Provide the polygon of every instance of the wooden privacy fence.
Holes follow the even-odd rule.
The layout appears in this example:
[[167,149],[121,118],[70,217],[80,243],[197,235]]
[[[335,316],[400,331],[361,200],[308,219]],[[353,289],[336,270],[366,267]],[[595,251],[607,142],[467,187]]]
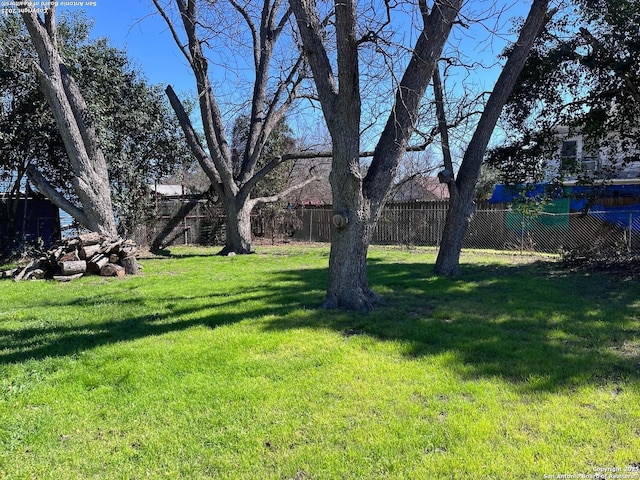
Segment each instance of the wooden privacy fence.
[[[483,202],[477,204],[463,243],[464,248],[548,252],[553,253],[572,248],[609,247],[633,251],[640,250],[640,211],[631,209],[620,213],[613,222],[606,212],[574,213],[540,213],[532,217],[523,216],[505,204],[490,204]],[[185,198],[159,202],[158,214],[153,224],[140,229],[136,237],[138,244],[166,246],[170,245],[191,244],[211,245],[223,243],[225,238],[224,216],[219,206],[210,204],[203,200]],[[387,245],[439,246],[447,215],[448,201],[392,203],[386,206],[373,233],[372,243]],[[331,206],[301,206],[294,209],[283,207],[281,213],[259,209],[252,217],[253,236],[275,242],[289,239],[305,242],[330,242],[332,213]]]
[[[440,201],[392,203],[386,205],[374,230],[372,244],[398,244],[432,246],[438,246],[441,239],[448,208],[448,200]],[[294,234],[294,238],[302,241],[329,242],[331,238],[331,225],[332,211],[330,206],[303,206],[296,209],[302,222],[302,227]],[[503,207],[483,203],[477,207],[476,213],[482,214],[490,212],[477,226],[472,220],[469,230],[471,236],[479,240],[483,238],[488,239],[492,235],[491,228],[491,222],[496,223],[496,227],[502,222],[493,214]],[[489,226],[489,231],[484,230]]]
[[[373,244],[411,244],[417,242],[425,245],[438,243],[448,207],[448,201],[438,201],[436,202],[414,202],[389,204],[385,207],[373,234]],[[301,227],[293,236],[296,240],[316,242],[329,242],[331,238],[331,227],[332,211],[331,206],[302,206],[297,208],[297,212],[302,223]]]

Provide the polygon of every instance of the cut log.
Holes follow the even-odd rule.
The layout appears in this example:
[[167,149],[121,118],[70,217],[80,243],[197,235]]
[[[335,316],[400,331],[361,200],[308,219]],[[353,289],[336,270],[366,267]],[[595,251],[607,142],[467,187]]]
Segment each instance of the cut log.
[[10,270],[0,271],[0,279],[13,278],[16,274],[18,271],[18,269],[12,269]]
[[104,239],[99,233],[95,232],[89,232],[91,233],[84,234],[79,236],[78,239],[80,246],[83,247],[91,245],[95,245],[101,243]]
[[109,258],[102,254],[97,254],[93,256],[87,263],[87,270],[92,272],[99,273],[102,267],[109,263]]
[[21,281],[26,274],[29,268],[29,266],[27,266],[20,269],[18,269],[16,274],[13,279],[16,283],[17,282]]
[[57,262],[60,266],[61,263],[73,261],[79,261],[81,260],[76,251],[73,251],[66,253],[59,258]]
[[100,249],[100,253],[105,254],[117,253],[119,251],[119,247],[121,246],[124,241],[123,239],[119,239],[117,240],[103,243]]
[[126,274],[133,275],[139,275],[139,265],[135,256],[128,256],[120,259],[120,264],[125,270]]
[[63,247],[59,247],[54,250],[49,251],[48,253],[49,257],[53,259],[57,263],[60,259],[66,252],[66,251]]
[[45,273],[43,269],[38,268],[36,268],[26,274],[23,279],[26,280],[38,280],[43,278]]
[[20,270],[18,269],[17,273],[14,277],[14,281],[18,282],[19,281],[25,279],[25,280],[30,278],[32,272],[37,269],[41,269],[46,262],[46,259],[38,259],[32,261],[26,266]]
[[68,275],[54,275],[53,279],[60,282],[68,282],[79,278],[83,276],[83,273],[76,273],[78,274]]
[[63,262],[60,264],[60,268],[62,276],[67,276],[74,275],[79,273],[84,274],[87,269],[87,262],[83,260],[73,261]]
[[27,272],[28,267],[24,267],[20,269],[17,269],[17,271],[13,279],[16,283],[17,282],[21,281]]
[[71,239],[66,239],[47,252],[42,258],[35,258],[28,264],[7,272],[0,272],[0,278],[12,278],[16,281],[41,278],[51,278],[55,275],[57,281],[68,281],[88,273],[98,273],[102,275],[122,277],[126,274],[138,274],[142,267],[136,260],[135,255],[137,247],[135,242],[118,238],[106,238],[97,233],[93,232]]
[[78,255],[80,259],[87,260],[94,256],[96,254],[100,252],[101,248],[100,244],[96,244],[94,245],[84,246],[79,249]]
[[100,269],[100,276],[114,276],[119,278],[123,278],[126,274],[124,267],[112,263],[108,263]]

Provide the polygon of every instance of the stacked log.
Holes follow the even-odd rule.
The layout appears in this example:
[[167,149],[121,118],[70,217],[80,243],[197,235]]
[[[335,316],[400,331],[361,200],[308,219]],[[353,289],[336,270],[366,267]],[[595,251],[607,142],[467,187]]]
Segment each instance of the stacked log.
[[91,232],[71,239],[67,239],[37,258],[33,259],[28,265],[4,273],[0,278],[12,277],[15,281],[45,278],[65,282],[87,275],[96,275],[121,278],[127,275],[137,275],[141,268],[136,259],[137,248],[135,243],[120,238],[114,239],[108,239],[95,232]]

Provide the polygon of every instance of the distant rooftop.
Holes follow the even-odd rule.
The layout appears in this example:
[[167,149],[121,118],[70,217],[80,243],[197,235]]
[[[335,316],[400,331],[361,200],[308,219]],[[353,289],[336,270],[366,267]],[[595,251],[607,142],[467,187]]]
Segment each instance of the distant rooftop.
[[417,176],[401,184],[391,200],[398,202],[415,201],[424,201],[445,200],[449,198],[449,191],[447,185],[440,182],[437,177],[431,177]]
[[156,184],[150,186],[151,190],[159,195],[164,196],[181,196],[185,194],[184,186],[179,184],[175,185],[170,185]]

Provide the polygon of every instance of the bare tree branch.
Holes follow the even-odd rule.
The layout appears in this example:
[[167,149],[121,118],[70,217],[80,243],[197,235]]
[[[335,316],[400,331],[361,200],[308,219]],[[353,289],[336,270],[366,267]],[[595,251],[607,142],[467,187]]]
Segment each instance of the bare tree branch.
[[245,8],[239,4],[236,0],[229,0],[230,3],[240,14],[245,21],[248,27],[251,34],[253,48],[253,52],[254,66],[257,70],[260,62],[260,41],[257,29],[251,17]]
[[324,115],[333,117],[338,95],[338,91],[330,61],[322,40],[324,30],[315,10],[309,5],[308,0],[291,0],[291,6],[296,16],[299,32],[303,40],[303,50],[305,57],[313,72]]
[[[273,4],[269,9],[270,0],[264,0],[259,35],[253,40],[260,42],[254,45],[254,49],[258,54],[256,65],[256,73],[251,108],[251,119],[247,141],[244,150],[244,156],[239,178],[242,184],[248,181],[254,171],[263,149],[273,129],[281,119],[296,95],[289,96],[289,101],[279,105],[279,100],[285,90],[290,86],[295,90],[294,79],[303,64],[301,56],[290,71],[286,79],[278,85],[274,98],[270,102],[266,101],[269,70],[275,44],[281,31],[273,30],[276,16],[281,4],[281,0],[275,0]],[[288,9],[283,18],[288,17],[292,14]],[[267,113],[264,107],[268,102]]]
[[[445,169],[448,170],[448,177],[449,175],[452,181],[454,177],[454,170],[450,147],[449,134],[444,101],[443,87],[438,66],[436,64],[433,75],[433,85],[436,109],[436,114],[438,122],[438,129],[440,134],[443,156],[443,160]],[[448,182],[448,187],[450,183]]]
[[305,187],[307,185],[314,182],[319,180],[321,176],[313,176],[284,190],[279,193],[275,195],[255,198],[251,200],[255,206],[260,204],[276,202],[290,194]]
[[216,164],[220,178],[226,189],[235,194],[238,190],[233,178],[233,169],[231,163],[231,151],[226,136],[222,116],[210,84],[208,74],[208,62],[203,52],[196,28],[196,0],[188,0],[186,7],[183,0],[177,0],[179,7],[183,25],[187,36],[192,60],[192,69],[196,78],[198,96],[205,137],[210,154]]
[[165,91],[169,99],[171,105],[177,117],[189,146],[196,159],[211,181],[212,185],[219,195],[223,194],[223,190],[217,168],[215,163],[202,147],[200,142],[183,105],[176,94],[171,85],[168,85]]
[[191,56],[189,53],[187,48],[183,45],[181,40],[173,23],[169,17],[166,12],[160,5],[158,0],[153,0],[153,2],[156,7],[158,11],[165,21],[175,41],[176,45],[183,54],[187,60],[190,65],[193,63]]
[[447,0],[434,8],[426,15],[426,4],[421,9],[424,22],[424,28],[415,45],[414,52],[397,89],[394,106],[376,148],[377,153],[374,157],[365,179],[365,191],[378,210],[382,205],[396,172],[400,156],[404,150],[415,127],[418,108],[429,82],[424,79],[431,78],[441,51],[462,5],[462,0]]

